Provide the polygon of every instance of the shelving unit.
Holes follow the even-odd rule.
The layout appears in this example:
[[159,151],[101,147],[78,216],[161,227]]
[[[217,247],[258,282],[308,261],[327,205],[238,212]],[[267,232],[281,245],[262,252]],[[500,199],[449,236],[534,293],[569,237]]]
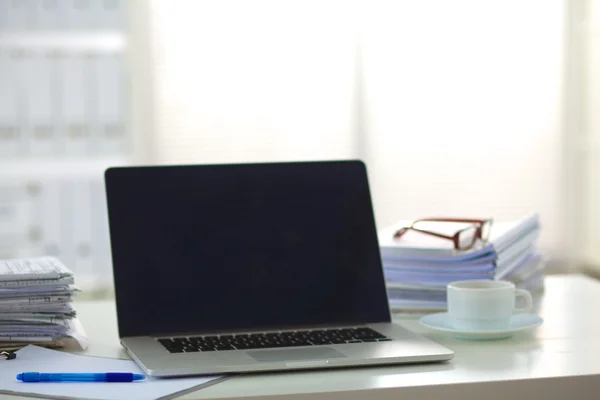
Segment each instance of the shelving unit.
[[85,290],[102,290],[111,285],[110,252],[103,180],[103,172],[108,166],[129,164],[132,145],[127,120],[127,74],[125,66],[126,39],[125,28],[126,0],[0,0],[0,258],[29,257],[46,254],[56,256],[76,272],[78,285]]

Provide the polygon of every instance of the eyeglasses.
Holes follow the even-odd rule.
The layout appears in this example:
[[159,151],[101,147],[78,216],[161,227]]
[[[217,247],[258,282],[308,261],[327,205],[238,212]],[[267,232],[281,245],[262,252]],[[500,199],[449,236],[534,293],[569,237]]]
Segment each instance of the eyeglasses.
[[[410,226],[402,228],[395,232],[394,237],[397,239],[401,238],[407,231],[411,230],[437,237],[447,239],[452,241],[456,250],[466,250],[474,246],[479,241],[488,242],[493,219],[473,219],[451,218],[423,218],[414,221]],[[451,236],[416,227],[415,225],[424,222],[464,223],[471,224],[463,229],[458,230],[455,234]]]

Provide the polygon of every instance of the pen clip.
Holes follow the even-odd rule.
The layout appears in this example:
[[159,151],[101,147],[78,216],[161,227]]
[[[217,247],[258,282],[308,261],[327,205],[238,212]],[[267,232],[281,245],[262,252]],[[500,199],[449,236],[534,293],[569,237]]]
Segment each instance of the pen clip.
[[0,360],[2,359],[7,360],[11,360],[16,358],[16,354],[15,352],[1,351],[0,354]]

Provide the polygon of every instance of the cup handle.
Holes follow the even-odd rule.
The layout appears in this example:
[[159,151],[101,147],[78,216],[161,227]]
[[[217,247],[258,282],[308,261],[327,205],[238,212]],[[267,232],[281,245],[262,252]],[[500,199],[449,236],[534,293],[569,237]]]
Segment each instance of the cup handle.
[[531,294],[526,290],[520,289],[516,289],[515,293],[516,299],[517,301],[520,297],[524,298],[526,305],[523,307],[515,307],[513,311],[516,313],[523,313],[528,311],[532,309],[533,305],[533,302]]

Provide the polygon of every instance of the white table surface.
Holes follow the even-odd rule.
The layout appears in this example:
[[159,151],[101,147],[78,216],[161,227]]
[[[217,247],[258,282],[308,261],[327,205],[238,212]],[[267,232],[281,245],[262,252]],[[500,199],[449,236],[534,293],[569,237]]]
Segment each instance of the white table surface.
[[[417,318],[404,317],[396,319],[397,323],[441,343],[457,353],[451,362],[431,364],[342,369],[335,370],[237,375],[224,382],[185,395],[180,399],[225,399],[242,398],[247,400],[260,398],[319,399],[453,399],[561,398],[600,399],[600,317],[596,308],[600,303],[600,282],[581,275],[547,276],[545,293],[539,298],[538,311],[545,323],[533,331],[522,332],[509,339],[489,341],[470,341],[455,339],[443,333],[432,331],[420,325]],[[90,347],[81,354],[108,357],[129,358],[119,345],[117,333],[114,301],[76,301],[76,308],[90,340]],[[17,397],[0,395],[0,399],[17,399]]]

